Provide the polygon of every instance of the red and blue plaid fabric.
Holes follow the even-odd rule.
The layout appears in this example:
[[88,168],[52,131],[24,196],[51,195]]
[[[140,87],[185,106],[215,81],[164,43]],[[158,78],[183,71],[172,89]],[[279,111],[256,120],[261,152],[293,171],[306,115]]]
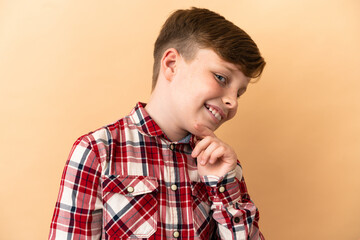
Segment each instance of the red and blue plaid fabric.
[[264,239],[258,228],[259,214],[248,194],[240,165],[235,170],[220,178],[213,176],[199,177],[195,160],[190,156],[194,145],[194,136],[190,136],[178,142],[171,142],[146,112],[142,103],[138,103],[129,115],[114,123],[78,138],[71,151],[62,176],[59,193],[52,220],[49,239],[207,239]]

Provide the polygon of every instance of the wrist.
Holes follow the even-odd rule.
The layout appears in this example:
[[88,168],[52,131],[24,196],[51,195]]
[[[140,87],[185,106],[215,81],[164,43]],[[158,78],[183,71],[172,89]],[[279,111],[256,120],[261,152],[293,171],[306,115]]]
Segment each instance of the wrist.
[[[235,163],[234,166],[228,166],[226,167],[222,166],[216,167],[218,166],[209,166],[211,167],[204,166],[199,163],[197,163],[201,165],[200,166],[198,164],[198,173],[200,177],[209,176],[215,176],[219,178],[220,178],[234,171],[235,171],[237,165],[235,161]],[[207,164],[209,164],[208,162]]]

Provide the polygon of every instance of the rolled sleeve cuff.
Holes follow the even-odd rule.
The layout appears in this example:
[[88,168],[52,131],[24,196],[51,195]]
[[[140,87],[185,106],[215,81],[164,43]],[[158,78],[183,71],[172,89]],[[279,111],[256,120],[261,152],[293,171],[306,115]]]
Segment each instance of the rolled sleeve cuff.
[[213,204],[213,208],[221,209],[223,207],[227,207],[238,201],[241,197],[240,192],[240,188],[235,176],[236,176],[236,170],[233,170],[221,177],[210,175],[201,177],[201,181],[205,183],[208,195],[209,195],[209,199]]

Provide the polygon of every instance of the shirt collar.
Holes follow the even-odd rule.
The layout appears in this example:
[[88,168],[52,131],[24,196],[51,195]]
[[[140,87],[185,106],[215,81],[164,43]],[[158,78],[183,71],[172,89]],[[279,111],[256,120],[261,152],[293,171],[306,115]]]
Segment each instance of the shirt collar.
[[130,117],[132,121],[141,133],[152,136],[164,137],[165,135],[164,133],[158,125],[150,116],[145,109],[146,103],[138,102],[134,108],[130,113]]
[[[141,133],[152,136],[157,137],[161,137],[166,139],[170,141],[165,134],[158,125],[150,116],[145,109],[146,103],[138,102],[134,108],[130,113],[130,117],[135,125]],[[195,136],[191,134],[189,134],[184,138],[177,143],[189,144],[193,149],[195,145]]]

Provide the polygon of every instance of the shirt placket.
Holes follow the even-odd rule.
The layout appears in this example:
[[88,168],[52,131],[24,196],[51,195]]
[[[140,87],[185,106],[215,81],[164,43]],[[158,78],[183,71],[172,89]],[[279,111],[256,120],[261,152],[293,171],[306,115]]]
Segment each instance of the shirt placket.
[[171,202],[170,211],[171,226],[173,226],[173,229],[168,229],[168,233],[171,237],[176,238],[180,238],[180,226],[183,221],[180,219],[182,210],[180,206],[178,191],[180,186],[177,186],[183,181],[180,178],[179,169],[178,164],[179,166],[177,155],[177,143],[171,142],[168,147],[169,151],[170,159],[169,164],[170,172],[169,177],[169,181],[166,188]]

